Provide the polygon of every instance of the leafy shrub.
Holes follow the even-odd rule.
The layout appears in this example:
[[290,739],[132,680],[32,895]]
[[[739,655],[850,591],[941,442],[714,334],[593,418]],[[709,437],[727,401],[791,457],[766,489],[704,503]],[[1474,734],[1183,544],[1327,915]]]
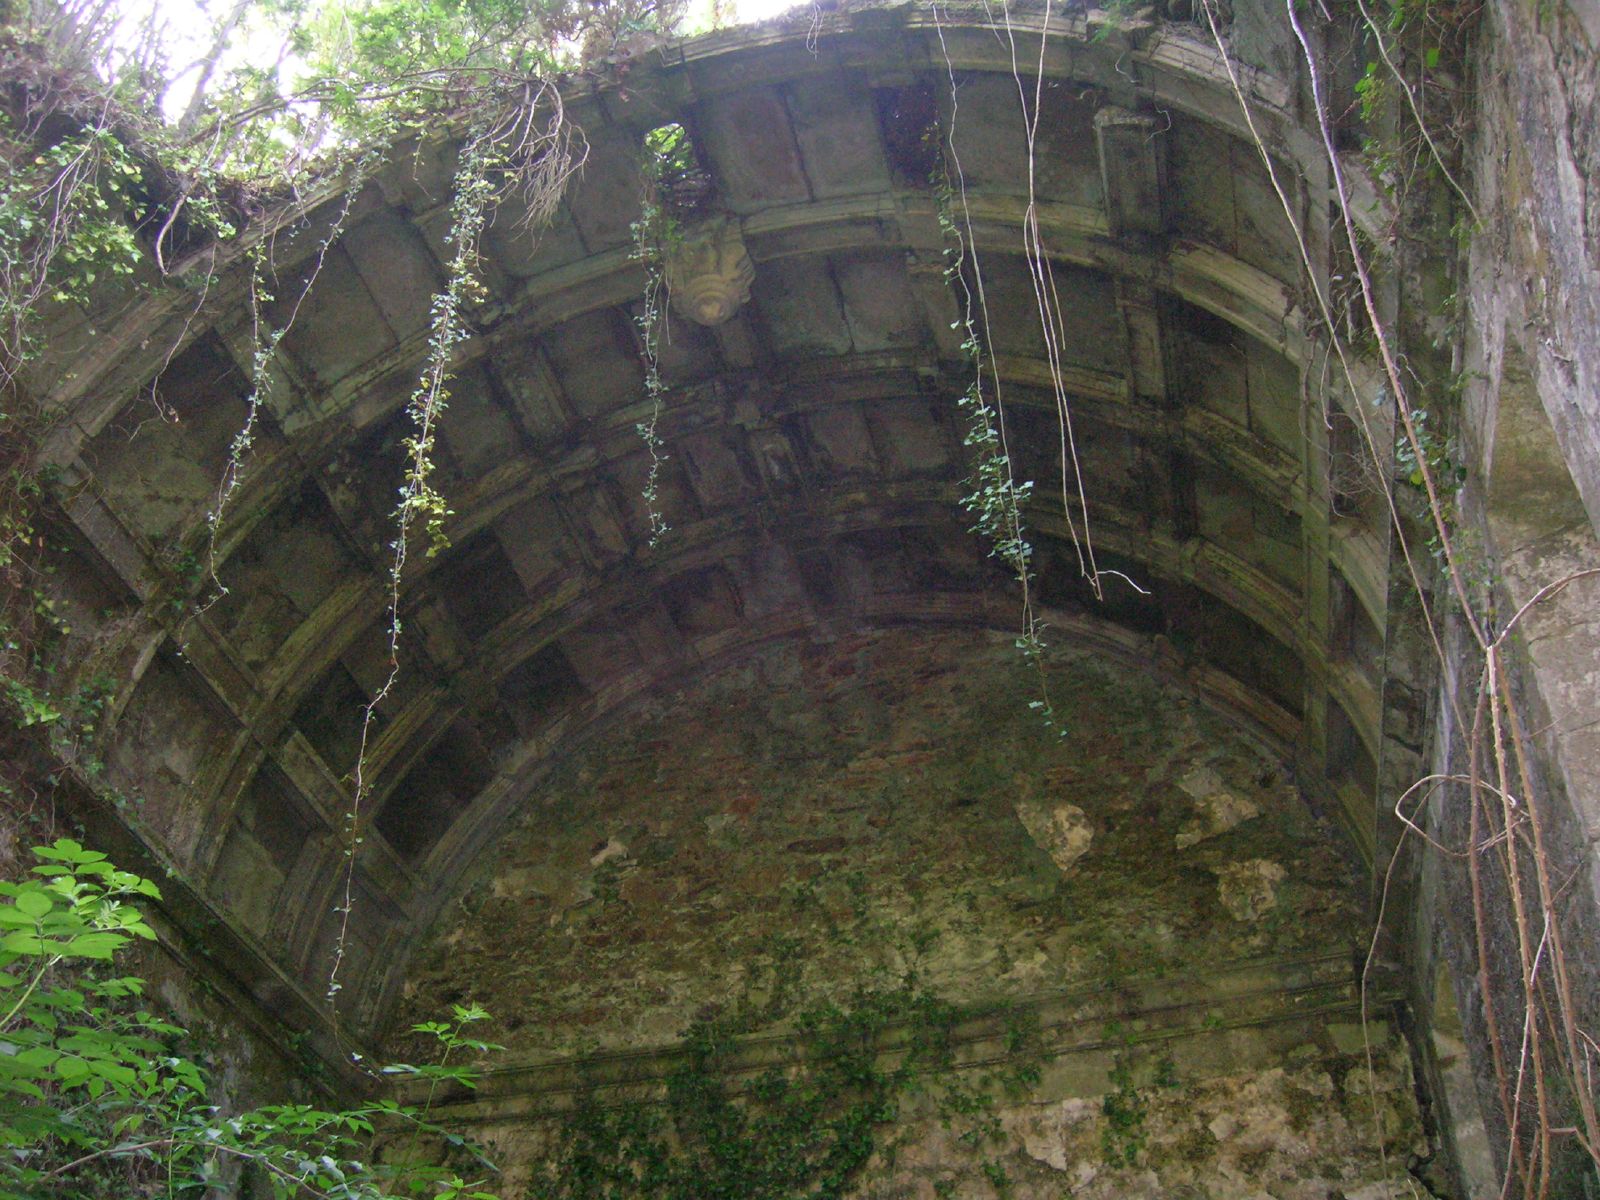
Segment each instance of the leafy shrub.
[[[495,1200],[452,1170],[408,1161],[378,1162],[374,1150],[410,1140],[400,1159],[412,1159],[421,1138],[468,1150],[463,1140],[427,1122],[425,1112],[384,1099],[338,1112],[281,1103],[232,1114],[211,1101],[205,1071],[172,1049],[184,1032],[143,1005],[143,980],[115,973],[114,960],[137,939],[155,939],[136,901],[160,898],[155,883],[115,867],[102,855],[68,838],[34,850],[39,862],[20,882],[0,882],[0,1198],[193,1197],[218,1193],[355,1200],[424,1196],[437,1200]],[[465,1035],[465,1027],[488,1016],[480,1007],[456,1006],[452,1022],[429,1022],[416,1028],[437,1038],[442,1050],[438,1065],[387,1067],[392,1074],[473,1084],[470,1072],[447,1063],[453,1051],[495,1048]]]

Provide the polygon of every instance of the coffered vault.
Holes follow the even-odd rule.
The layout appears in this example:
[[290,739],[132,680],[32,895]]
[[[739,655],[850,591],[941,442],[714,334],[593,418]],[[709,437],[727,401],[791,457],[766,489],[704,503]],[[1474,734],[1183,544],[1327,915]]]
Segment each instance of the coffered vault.
[[[998,30],[980,9],[866,8],[831,14],[817,38],[790,24],[713,34],[562,85],[589,157],[550,229],[529,235],[504,211],[485,236],[486,295],[458,360],[436,482],[451,504],[450,549],[418,565],[404,584],[402,669],[370,750],[371,821],[363,828],[342,1007],[347,1032],[365,1038],[391,1014],[413,950],[474,863],[526,806],[553,762],[625,718],[638,698],[781,640],[908,625],[1015,630],[1016,586],[973,535],[958,504],[969,468],[956,401],[969,380],[925,136],[947,132],[961,161],[1018,476],[1039,481],[1027,514],[1049,637],[1178,678],[1283,758],[1371,862],[1386,835],[1374,815],[1379,766],[1399,741],[1421,746],[1420,696],[1383,674],[1390,566],[1386,512],[1362,483],[1349,400],[1331,385],[1302,289],[1302,251],[1326,271],[1330,193],[1322,147],[1298,121],[1302,85],[1283,46],[1259,31],[1235,30],[1251,122],[1272,153],[1287,216],[1215,45],[1201,27],[1050,15],[1034,157],[1027,157],[1016,63],[1039,62],[1042,10]],[[248,392],[250,328],[239,261],[202,298],[170,288],[56,331],[37,387],[63,419],[47,448],[77,554],[58,578],[81,676],[119,679],[106,750],[110,783],[134,797],[138,838],[174,871],[169,904],[263,1013],[326,1041],[323,997],[342,886],[343,833],[363,703],[386,673],[384,576],[408,397],[425,353],[430,298],[440,285],[456,139],[439,135],[398,151],[360,194],[282,346],[248,473],[215,542],[216,577],[227,593],[207,608],[208,513]],[[632,252],[644,134],[681,122],[754,269],[747,299],[715,326],[674,315],[659,357],[668,390],[659,503],[672,531],[653,549],[641,493],[649,459],[634,427],[648,413],[637,324],[643,273]],[[1080,571],[1062,510],[1055,384],[1069,397],[1088,511],[1105,594],[1097,600]],[[281,323],[340,201],[312,198],[272,222]],[[1059,363],[1047,355],[1021,232],[1032,199],[1060,302]]]

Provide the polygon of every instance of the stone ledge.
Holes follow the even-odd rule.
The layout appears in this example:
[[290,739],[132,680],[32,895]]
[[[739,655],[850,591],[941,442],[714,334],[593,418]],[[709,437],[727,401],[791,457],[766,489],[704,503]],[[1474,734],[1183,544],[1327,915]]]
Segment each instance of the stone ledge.
[[[1363,1004],[1348,952],[1329,952],[1315,957],[1237,961],[1203,976],[1136,980],[1034,996],[1017,1004],[972,1016],[956,1024],[951,1041],[958,1071],[991,1068],[1011,1058],[1005,1048],[1008,1019],[1021,1012],[1036,1018],[1045,1065],[1037,1099],[1103,1095],[1115,1052],[1137,1046],[1161,1047],[1185,1078],[1208,1078],[1282,1062],[1287,1052],[1310,1043],[1332,1053],[1360,1053]],[[460,1123],[536,1119],[572,1109],[580,1095],[590,1093],[609,1103],[661,1099],[666,1080],[684,1058],[681,1049],[664,1047],[634,1052],[528,1062],[487,1070],[474,1091],[457,1088],[435,1099],[434,1113]],[[799,1062],[803,1055],[797,1035],[781,1034],[743,1038],[726,1071],[727,1077],[749,1080],[772,1066]],[[1387,980],[1367,999],[1366,1011],[1386,1014],[1399,998],[1399,988]],[[904,1025],[892,1027],[882,1051],[891,1063],[910,1033]],[[1372,1044],[1385,1044],[1392,1035],[1387,1016],[1369,1018]]]

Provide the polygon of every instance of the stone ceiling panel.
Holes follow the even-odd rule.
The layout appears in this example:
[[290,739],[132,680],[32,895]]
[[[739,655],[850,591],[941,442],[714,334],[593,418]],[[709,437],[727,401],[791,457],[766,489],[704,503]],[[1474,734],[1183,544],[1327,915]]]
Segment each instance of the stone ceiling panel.
[[734,214],[743,215],[777,204],[799,203],[813,198],[782,91],[775,88],[750,88],[709,107],[695,127],[709,167],[719,182],[720,199]]
[[814,83],[791,89],[786,95],[811,192],[817,200],[885,191],[890,187],[890,177],[876,121],[872,94],[857,79],[847,76],[820,87]]

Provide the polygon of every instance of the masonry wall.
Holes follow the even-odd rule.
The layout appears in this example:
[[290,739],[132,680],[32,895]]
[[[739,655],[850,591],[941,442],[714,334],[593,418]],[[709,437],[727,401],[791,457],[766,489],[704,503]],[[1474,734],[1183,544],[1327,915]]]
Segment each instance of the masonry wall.
[[[553,774],[417,957],[390,1053],[416,1058],[405,1029],[458,1003],[479,1002],[499,1018],[486,1035],[503,1044],[479,1093],[445,1107],[496,1147],[511,1195],[560,1150],[561,1114],[580,1102],[659,1101],[692,1023],[731,1018],[749,1048],[728,1070],[735,1091],[789,1050],[807,1014],[912,987],[960,1008],[954,1064],[878,1130],[880,1148],[851,1193],[876,1196],[991,1195],[1000,1169],[1020,1196],[1404,1196],[1408,1172],[1434,1155],[1413,1091],[1409,1053],[1392,1023],[1393,979],[1372,980],[1365,1028],[1350,965],[1364,954],[1357,861],[1331,822],[1310,808],[1271,744],[1222,720],[1175,678],[1066,646],[1051,655],[1045,679],[1065,737],[1029,706],[1042,682],[1003,633],[910,629],[774,645],[649,704]],[[1037,1071],[1018,1086],[992,1085],[997,1125],[981,1138],[975,1117],[940,1108],[940,1081],[996,1079],[1024,1052]],[[1026,1048],[1007,1042],[1007,1021],[1030,1030]]]
[[[1600,580],[1581,574],[1600,566],[1595,530],[1600,503],[1600,143],[1600,9],[1582,0],[1564,5],[1497,3],[1486,9],[1476,70],[1475,137],[1470,161],[1472,198],[1482,222],[1470,244],[1459,286],[1466,320],[1457,368],[1466,374],[1460,440],[1468,473],[1459,546],[1497,632],[1545,588],[1573,580],[1528,608],[1504,643],[1517,698],[1533,741],[1532,773],[1554,873],[1565,882],[1558,905],[1572,963],[1580,1019],[1593,1026],[1600,969],[1595,953],[1597,862],[1593,849],[1600,826],[1600,737],[1593,720],[1600,689],[1600,646],[1593,617],[1600,600]],[[1487,1051],[1486,995],[1497,1010],[1503,1036],[1518,1037],[1521,1008],[1517,946],[1508,921],[1499,921],[1480,947],[1465,859],[1424,852],[1415,921],[1419,935],[1413,989],[1426,1043],[1439,1050],[1429,1075],[1442,1121],[1452,1127],[1457,1166],[1471,1194],[1497,1188],[1508,1154],[1498,1085]],[[1446,629],[1451,651],[1434,708],[1433,769],[1443,774],[1468,770],[1467,740],[1450,715],[1453,704],[1471,719],[1483,655],[1458,623]],[[1461,789],[1443,789],[1425,811],[1427,828],[1445,846],[1465,848],[1469,841],[1468,802]],[[1593,1187],[1592,1171],[1569,1145],[1568,1170],[1558,1188]],[[1504,886],[1491,869],[1483,888],[1489,907],[1510,909]]]

